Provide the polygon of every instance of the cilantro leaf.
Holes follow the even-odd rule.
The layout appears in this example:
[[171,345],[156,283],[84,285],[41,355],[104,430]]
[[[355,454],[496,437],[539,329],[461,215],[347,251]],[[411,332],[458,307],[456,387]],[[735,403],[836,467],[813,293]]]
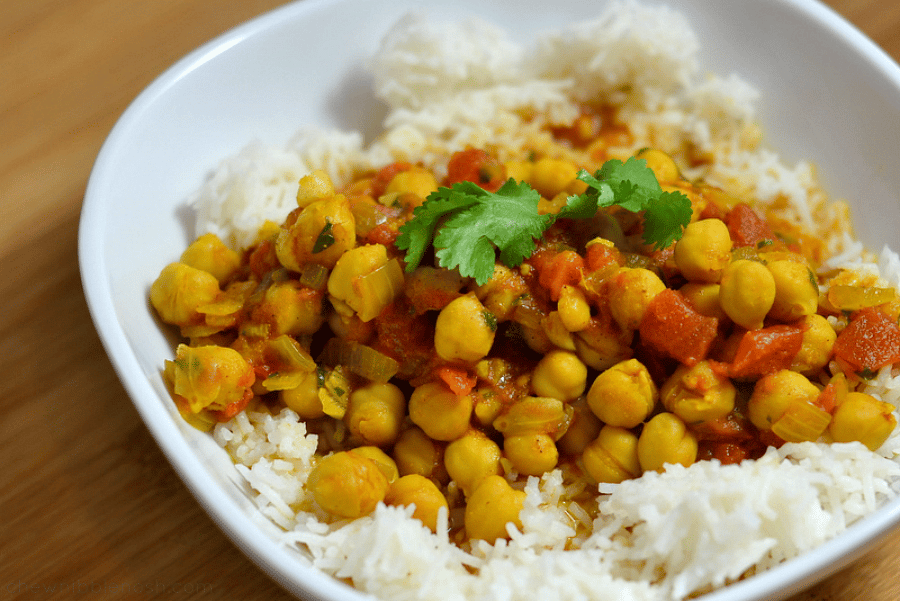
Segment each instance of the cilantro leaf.
[[[407,271],[413,270],[420,262],[425,248],[431,239],[441,266],[450,269],[458,267],[461,275],[475,278],[478,284],[485,284],[493,274],[496,248],[500,250],[500,260],[509,266],[517,266],[534,251],[535,243],[552,221],[552,216],[538,214],[539,193],[526,184],[510,179],[495,192],[489,192],[470,182],[458,182],[449,188],[443,187],[430,195],[423,204],[414,211],[412,220],[401,226],[397,244],[400,249],[411,249],[406,253]],[[436,235],[437,222],[447,216]],[[425,219],[420,223],[416,223],[420,217]]]
[[499,249],[499,260],[509,267],[517,266],[534,252],[537,239],[558,219],[591,219],[600,208],[616,206],[632,212],[644,212],[644,242],[659,248],[667,247],[680,238],[691,216],[690,200],[681,192],[663,192],[652,170],[647,167],[645,160],[632,157],[625,161],[609,160],[593,175],[582,169],[577,177],[588,185],[584,193],[568,197],[566,204],[557,215],[539,215],[538,208],[540,194],[526,183],[510,179],[495,192],[489,192],[472,182],[459,182],[431,193],[423,204],[414,210],[412,219],[401,226],[396,246],[406,252],[406,271],[412,271],[419,265],[429,244],[433,245],[439,266],[449,269],[458,268],[461,275],[474,278],[480,286],[491,279]]

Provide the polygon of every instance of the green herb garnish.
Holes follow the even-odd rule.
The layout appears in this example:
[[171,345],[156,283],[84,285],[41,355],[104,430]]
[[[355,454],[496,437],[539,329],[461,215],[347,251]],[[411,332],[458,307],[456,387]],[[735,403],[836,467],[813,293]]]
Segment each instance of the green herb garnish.
[[405,251],[406,271],[412,271],[419,265],[429,244],[433,245],[439,266],[449,269],[458,268],[461,275],[474,278],[479,286],[489,281],[493,273],[498,249],[500,261],[509,267],[517,266],[534,252],[537,239],[558,219],[591,219],[600,208],[616,205],[632,212],[644,212],[644,242],[658,249],[667,247],[680,237],[691,216],[690,200],[681,192],[663,192],[654,174],[643,159],[630,158],[624,163],[615,159],[608,161],[593,176],[582,169],[577,178],[589,185],[585,193],[568,197],[566,206],[556,215],[539,215],[538,210],[539,193],[527,184],[509,180],[493,194],[471,182],[462,182],[441,188],[429,195],[425,202],[414,210],[412,219],[400,227],[397,247]]

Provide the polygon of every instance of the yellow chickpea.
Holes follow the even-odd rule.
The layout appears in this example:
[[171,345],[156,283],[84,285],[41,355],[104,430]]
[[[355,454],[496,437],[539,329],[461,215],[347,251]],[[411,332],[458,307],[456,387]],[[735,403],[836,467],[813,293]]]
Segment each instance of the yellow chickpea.
[[571,420],[572,408],[558,398],[527,396],[510,405],[494,420],[493,427],[507,437],[538,432],[547,434],[555,440],[559,439],[566,431]]
[[565,350],[572,351],[576,349],[573,334],[565,326],[558,311],[551,311],[540,320],[541,328],[549,341],[551,346]]
[[564,285],[561,290],[557,306],[558,313],[562,324],[568,332],[575,332],[583,330],[590,324],[591,314],[590,306],[583,292],[577,287],[570,285]]
[[553,438],[544,433],[538,432],[504,437],[503,453],[517,472],[524,475],[539,476],[553,469],[558,465],[559,453]]
[[326,512],[337,517],[352,519],[367,515],[373,511],[378,503],[384,500],[389,487],[388,480],[375,462],[366,457],[350,451],[343,451],[321,458],[310,473],[307,486],[317,504]]
[[393,383],[370,383],[351,391],[344,421],[351,433],[366,444],[381,447],[393,444],[397,438],[406,415],[406,400],[402,391]]
[[280,230],[275,241],[276,253],[280,263],[289,270],[299,272],[306,263],[320,264],[330,269],[344,253],[355,245],[356,237],[355,219],[348,200],[343,194],[315,201],[305,206],[290,226]]
[[723,310],[734,323],[748,330],[763,328],[763,321],[775,301],[775,282],[771,272],[760,262],[744,259],[739,259],[728,265],[723,272],[720,283],[720,303]]
[[643,471],[663,471],[666,464],[680,464],[686,467],[692,465],[696,460],[698,449],[698,442],[696,438],[687,428],[684,422],[678,417],[671,413],[659,413],[646,423],[638,439],[637,448],[640,465]]
[[211,274],[216,278],[220,285],[230,279],[240,266],[241,258],[239,254],[226,246],[218,236],[212,233],[207,233],[197,238],[181,255],[180,262]]
[[760,379],[754,386],[753,392],[748,402],[748,416],[753,424],[761,430],[772,430],[773,425],[783,417],[793,403],[804,403],[812,405],[820,394],[820,390],[802,374],[789,370],[779,370]]
[[717,283],[689,282],[678,289],[682,294],[698,312],[705,316],[712,317],[722,320],[727,319],[727,316],[721,307],[720,300],[720,285]]
[[400,476],[398,468],[395,461],[384,451],[380,448],[375,446],[367,445],[354,448],[352,453],[368,458],[376,464],[382,472],[390,484],[394,483]]
[[660,389],[660,399],[667,410],[675,414],[688,424],[695,424],[724,417],[734,409],[736,393],[736,389],[728,377],[714,370],[708,361],[701,361],[692,366],[680,365]]
[[819,291],[815,276],[806,264],[786,259],[769,262],[767,266],[774,279],[776,292],[774,302],[769,312],[770,316],[781,321],[792,322],[816,313],[818,306]]
[[527,180],[544,198],[550,199],[562,192],[566,191],[568,185],[576,178],[578,170],[574,164],[566,160],[543,157],[534,162]]
[[528,292],[527,284],[519,272],[511,269],[500,263],[496,263],[492,277],[488,282],[474,289],[476,296],[483,304],[486,310],[493,314],[498,322],[506,321],[510,318],[520,298]]
[[574,401],[585,392],[588,371],[587,367],[574,352],[556,349],[550,352],[539,361],[533,373],[531,383],[534,392],[539,396],[551,397],[566,402]]
[[889,403],[881,401],[870,395],[859,392],[849,392],[846,397],[835,409],[829,431],[835,442],[848,442],[857,441],[862,443],[873,452],[880,448],[892,433],[897,424],[897,420],[894,414],[894,406]]
[[318,169],[300,178],[297,195],[297,203],[299,207],[305,207],[315,201],[333,197],[336,192],[330,177],[324,170]]
[[591,327],[576,333],[574,337],[575,350],[580,359],[588,366],[597,370],[605,370],[619,362],[629,358],[634,354],[631,345],[635,333],[631,330],[621,331],[610,318],[609,322],[595,320]]
[[583,397],[575,401],[571,405],[573,412],[571,420],[566,432],[557,442],[557,447],[561,454],[572,456],[580,455],[591,441],[596,439],[603,425],[590,409],[585,398]]
[[607,282],[607,290],[610,314],[622,330],[637,330],[649,304],[656,295],[665,290],[666,286],[657,274],[647,269],[622,267]]
[[392,483],[384,500],[387,505],[402,506],[415,505],[413,517],[421,522],[435,533],[437,529],[438,514],[441,508],[447,508],[448,504],[444,495],[433,481],[420,475],[412,474],[402,477]]
[[801,322],[803,329],[801,348],[792,360],[791,369],[807,375],[814,374],[827,365],[831,358],[833,347],[837,337],[837,333],[825,317],[817,314],[812,314],[805,317]]
[[444,449],[441,445],[430,438],[417,426],[403,430],[393,448],[393,458],[401,475],[416,474],[431,478],[442,479]]
[[242,400],[248,393],[255,381],[255,374],[251,365],[235,350],[227,347],[209,346],[190,347],[184,344],[179,344],[173,361],[166,362],[167,373],[175,394],[185,399],[191,412],[197,413],[205,409],[220,410],[232,403]]
[[720,219],[703,219],[689,224],[685,229],[682,238],[676,243],[674,251],[674,258],[676,265],[683,275],[690,281],[712,283],[719,281],[725,268],[731,260],[732,241],[727,226]]
[[497,324],[496,318],[485,308],[474,294],[467,294],[452,301],[439,312],[435,326],[434,345],[438,356],[447,361],[458,360],[468,362],[475,362],[485,357],[493,345]]
[[421,167],[415,166],[410,169],[399,172],[391,180],[385,190],[385,194],[413,194],[420,200],[419,204],[427,198],[430,194],[438,189],[438,185],[432,172]]
[[198,312],[198,308],[214,301],[220,292],[218,281],[211,273],[180,263],[171,263],[165,267],[151,286],[150,293],[151,304],[165,323],[181,326],[195,325],[204,321],[203,315]]
[[651,413],[655,407],[658,396],[657,388],[645,366],[635,359],[630,359],[619,363],[599,374],[595,379],[587,395],[587,402],[594,413],[603,423],[626,428],[632,428],[643,422]]
[[[344,303],[363,321],[369,321],[378,315],[384,307],[392,300],[399,290],[387,290],[384,295],[377,298],[362,294],[356,284],[358,278],[366,276],[387,265],[388,259],[386,247],[380,244],[370,244],[353,248],[344,253],[337,261],[328,279],[327,288],[329,294],[336,309],[340,310],[340,303]],[[335,298],[339,302],[334,304]]]
[[454,393],[444,384],[440,382],[431,382],[416,387],[410,397],[408,405],[409,416],[412,422],[418,426],[432,439],[442,441],[452,441],[465,434],[469,427],[474,404],[472,395],[458,395]]
[[321,400],[318,394],[319,390],[318,377],[317,372],[313,371],[303,375],[296,387],[279,391],[279,397],[286,406],[297,413],[302,419],[316,419],[325,416]]
[[472,429],[463,436],[447,445],[444,454],[444,464],[451,479],[456,482],[465,495],[469,496],[477,485],[485,478],[492,475],[497,475],[501,473],[501,451],[498,445],[480,430]]
[[275,336],[283,334],[294,336],[311,335],[318,331],[326,319],[323,309],[323,294],[305,287],[295,280],[287,280],[274,283],[266,289],[262,302],[253,311],[254,322],[269,324],[271,335]]
[[511,161],[513,160],[504,162],[507,176],[518,182],[528,181],[531,175],[534,163],[530,161]]
[[524,505],[525,492],[515,489],[500,475],[486,477],[475,489],[467,502],[464,517],[466,532],[470,539],[480,539],[492,544],[499,538],[508,538],[507,524],[512,524],[521,530],[522,526],[519,515]]
[[675,162],[669,154],[657,149],[647,148],[639,151],[635,156],[646,161],[647,165],[654,173],[659,182],[674,182],[680,180],[680,175],[679,170]]
[[609,483],[617,483],[640,476],[642,471],[638,455],[638,437],[629,429],[606,425],[601,429],[596,439],[586,446],[582,455],[582,463],[589,476],[598,482]]

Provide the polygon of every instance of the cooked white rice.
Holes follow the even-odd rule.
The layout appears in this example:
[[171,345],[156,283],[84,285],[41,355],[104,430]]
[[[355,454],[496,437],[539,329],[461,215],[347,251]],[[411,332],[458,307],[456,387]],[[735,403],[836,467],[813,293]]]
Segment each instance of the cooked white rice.
[[[231,454],[262,512],[284,529],[284,541],[296,545],[314,566],[384,600],[680,599],[770,567],[819,546],[898,494],[900,434],[895,433],[876,454],[859,444],[789,444],[758,459],[727,467],[710,460],[685,468],[677,466],[616,485],[601,485],[600,516],[593,521],[573,503],[570,514],[560,508],[569,496],[559,470],[528,481],[522,531],[492,545],[479,540],[467,552],[449,541],[444,513],[436,535],[411,517],[411,509],[380,505],[372,515],[355,521],[325,524],[313,510],[304,489],[317,442],[293,411],[276,414],[249,411],[214,429],[215,440]],[[614,4],[597,19],[541,38],[532,49],[516,45],[503,31],[483,22],[435,23],[420,15],[408,15],[388,34],[372,65],[376,94],[391,106],[382,137],[366,149],[356,133],[303,131],[282,149],[253,145],[223,163],[194,199],[199,235],[212,230],[238,248],[251,244],[263,220],[280,221],[293,206],[299,177],[322,167],[337,181],[345,181],[356,171],[403,158],[418,160],[439,171],[451,152],[472,143],[511,156],[523,148],[549,144],[541,126],[570,121],[577,113],[575,90],[589,97],[603,95],[621,104],[638,137],[635,148],[621,148],[623,156],[648,144],[676,153],[687,144],[716,154],[718,161],[702,175],[721,186],[771,202],[787,200],[784,216],[813,231],[832,227],[846,211],[840,204],[824,204],[810,164],[785,165],[774,151],[759,148],[754,122],[757,91],[737,78],[699,78],[696,39],[685,19],[668,9],[623,2]],[[829,247],[835,255],[823,268],[850,267],[900,286],[900,259],[887,248],[873,257],[845,233],[837,234]],[[866,391],[897,406],[900,402],[900,372],[885,368],[870,382]],[[526,124],[524,111],[541,116]],[[580,549],[566,550],[574,539]]]

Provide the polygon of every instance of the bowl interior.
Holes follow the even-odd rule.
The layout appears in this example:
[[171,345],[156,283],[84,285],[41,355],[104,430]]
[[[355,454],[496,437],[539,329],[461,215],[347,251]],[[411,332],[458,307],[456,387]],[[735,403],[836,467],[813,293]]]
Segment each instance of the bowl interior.
[[[558,0],[551,11],[535,0],[461,1],[366,0],[304,0],[255,19],[196,50],[163,74],[128,109],[110,135],[97,160],[85,197],[79,243],[84,287],[95,323],[113,364],[149,429],[195,496],[229,536],[268,573],[294,593],[323,598],[362,598],[359,594],[307,567],[301,555],[276,541],[277,528],[256,512],[232,463],[211,438],[190,428],[178,417],[160,376],[164,360],[172,357],[174,341],[154,318],[147,300],[149,286],[165,264],[176,259],[191,239],[193,218],[184,203],[211,169],[255,138],[267,144],[282,144],[304,124],[360,130],[370,136],[379,129],[384,110],[372,96],[365,62],[388,27],[409,10],[425,9],[436,17],[459,18],[476,14],[508,28],[527,41],[533,33],[563,26],[584,15],[583,1]],[[851,200],[858,234],[872,249],[880,249],[900,227],[900,170],[891,169],[900,138],[900,69],[867,39],[825,7],[807,0],[719,0],[672,0],[668,3],[684,12],[700,37],[702,66],[717,74],[737,73],[761,91],[760,116],[767,141],[789,162],[808,157],[818,166],[825,185],[834,195]],[[783,597],[856,556],[871,539],[900,521],[900,505],[896,501],[836,541],[798,560],[712,597],[752,599]]]

